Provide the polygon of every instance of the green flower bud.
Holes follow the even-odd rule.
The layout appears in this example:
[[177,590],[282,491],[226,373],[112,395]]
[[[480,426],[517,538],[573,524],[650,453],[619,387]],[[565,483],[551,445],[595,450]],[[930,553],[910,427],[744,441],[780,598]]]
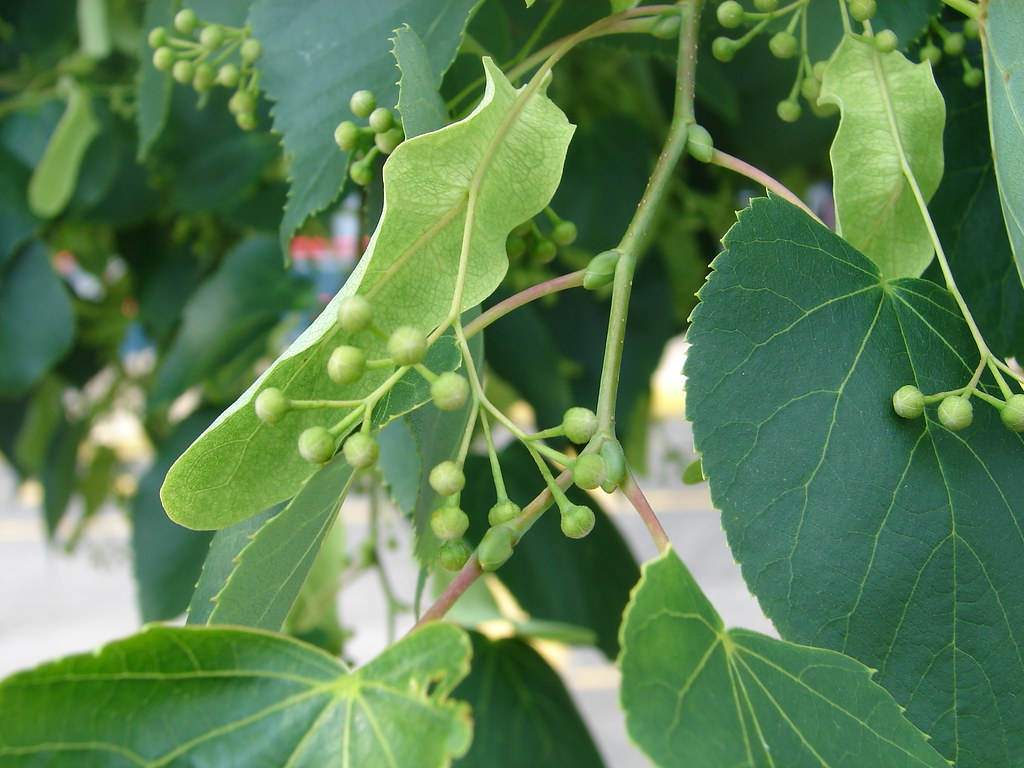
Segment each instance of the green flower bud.
[[949,431],[959,431],[969,426],[973,420],[973,407],[970,401],[960,396],[953,395],[945,398],[940,402],[938,409],[939,420]]
[[361,186],[367,186],[372,182],[373,176],[373,171],[369,162],[364,160],[351,163],[349,170],[349,175],[353,182]]
[[453,541],[446,541],[439,549],[437,555],[439,564],[446,570],[453,572],[461,570],[469,559],[471,551],[464,541],[460,540]]
[[399,127],[395,127],[382,133],[377,133],[374,138],[374,142],[378,149],[385,155],[390,155],[404,139],[404,131]]
[[351,295],[341,300],[338,305],[337,316],[339,324],[344,331],[355,334],[361,332],[369,328],[373,320],[373,310],[372,305],[368,299],[360,295]]
[[552,241],[558,245],[564,246],[571,245],[576,239],[578,234],[576,225],[572,221],[562,220],[557,223],[553,228],[551,234]]
[[449,496],[459,493],[465,486],[466,479],[462,469],[453,461],[448,460],[435,465],[429,474],[429,482],[432,489],[442,496]]
[[1000,416],[1002,421],[1006,427],[1013,431],[1018,432],[1024,431],[1024,395],[1020,394],[1016,394],[1009,397],[1000,411]]
[[923,413],[925,408],[925,403],[924,396],[920,389],[913,385],[905,385],[896,391],[892,398],[892,402],[894,410],[898,415],[904,418],[911,419],[920,417]]
[[377,441],[370,435],[364,432],[357,432],[348,437],[343,446],[343,452],[348,463],[356,469],[365,469],[371,467],[377,460],[379,453],[379,447]]
[[235,92],[229,100],[228,107],[231,113],[236,115],[244,113],[254,113],[256,104],[255,96],[250,91],[244,90],[240,90]]
[[509,259],[513,259],[517,258],[523,254],[526,250],[526,242],[523,237],[514,233],[510,233],[506,240],[506,253]]
[[178,12],[174,18],[174,27],[180,33],[186,36],[190,36],[193,32],[198,24],[198,20],[195,13],[191,9],[185,8]]
[[207,50],[212,51],[220,48],[224,41],[225,35],[223,28],[215,24],[211,24],[202,29],[199,39],[200,45]]
[[368,90],[360,90],[353,93],[349,103],[350,110],[358,117],[367,119],[376,107],[376,100],[374,94]]
[[586,506],[573,504],[565,507],[561,512],[561,529],[564,535],[570,538],[577,539],[587,536],[593,529],[596,519],[593,510]]
[[702,126],[694,124],[690,126],[687,133],[687,141],[686,146],[687,150],[693,157],[701,162],[710,162],[714,149],[713,140],[709,132]]
[[167,72],[171,70],[175,63],[176,59],[174,51],[169,47],[164,46],[159,48],[154,52],[152,60],[154,66],[158,71]]
[[362,377],[366,369],[366,360],[364,351],[354,346],[344,345],[335,348],[330,355],[327,366],[327,371],[329,378],[336,383],[344,385],[353,383]]
[[729,28],[738,28],[743,22],[745,17],[745,13],[741,4],[735,0],[726,0],[719,5],[716,13],[718,22],[722,27]]
[[583,280],[584,289],[592,290],[599,288],[612,282],[620,255],[617,251],[609,250],[598,254],[588,263]]
[[627,470],[625,455],[621,445],[618,440],[604,440],[599,449],[599,455],[604,459],[606,480],[617,486],[626,480]]
[[257,124],[257,120],[254,112],[241,112],[236,115],[236,123],[240,129],[246,131],[253,130]]
[[953,56],[959,56],[963,54],[965,46],[965,39],[963,35],[958,33],[954,33],[947,36],[943,42],[943,52],[948,55]]
[[425,334],[420,330],[410,326],[400,326],[390,336],[387,343],[387,351],[392,360],[399,366],[412,366],[420,363],[425,359],[428,346],[428,340]]
[[216,72],[211,64],[207,62],[202,62],[196,66],[196,68],[192,83],[193,88],[199,93],[208,93],[212,88],[216,79]]
[[934,67],[938,65],[941,61],[942,55],[942,51],[938,47],[931,43],[929,43],[919,50],[919,58],[921,62],[928,62]]
[[511,557],[515,540],[515,531],[506,525],[500,525],[488,529],[484,535],[477,549],[478,560],[482,569],[486,571],[494,571]]
[[580,488],[586,490],[592,490],[598,488],[606,480],[606,470],[605,463],[602,457],[596,453],[587,453],[578,457],[572,467],[573,482]]
[[359,137],[359,130],[353,121],[342,121],[336,128],[334,134],[335,141],[339,148],[346,151],[351,151],[355,149],[357,145]]
[[240,78],[240,71],[236,64],[224,64],[218,69],[216,78],[217,83],[227,88],[234,88],[238,85]]
[[488,521],[491,526],[499,526],[505,523],[511,522],[517,518],[522,512],[521,507],[510,500],[506,498],[498,501],[490,508],[488,515]]
[[793,34],[787,31],[783,30],[772,36],[769,41],[769,48],[773,56],[780,59],[788,59],[793,57],[798,52],[799,46],[797,39]]
[[566,438],[573,443],[583,445],[589,442],[596,432],[598,424],[596,415],[592,410],[582,407],[572,407],[566,411],[563,417],[562,426]]
[[712,54],[714,58],[722,62],[728,62],[732,60],[739,47],[738,43],[733,39],[725,37],[716,37],[712,43]]
[[244,41],[240,49],[240,56],[244,64],[252,64],[262,57],[263,47],[260,41],[251,38]]
[[890,53],[896,50],[899,44],[898,36],[891,29],[883,29],[874,34],[874,43],[876,50],[882,53]]
[[863,22],[870,19],[875,15],[876,9],[876,4],[875,0],[849,0],[849,11],[852,18],[859,22]]
[[670,11],[661,14],[654,20],[650,31],[651,35],[657,38],[668,40],[673,39],[678,36],[681,25],[681,18],[678,12],[674,11]]
[[370,113],[368,120],[369,127],[376,133],[382,133],[391,129],[394,124],[394,116],[390,109],[383,107],[378,107]]
[[979,26],[976,20],[968,18],[964,22],[962,30],[965,37],[969,39],[978,39],[980,32]]
[[534,247],[533,252],[534,256],[539,263],[547,263],[554,259],[557,254],[557,247],[553,241],[549,239],[544,238],[537,241]]
[[432,530],[437,537],[443,541],[452,541],[462,538],[469,526],[469,516],[459,507],[452,505],[446,505],[435,509],[431,516],[430,524]]
[[323,464],[329,461],[334,455],[336,448],[334,438],[327,429],[321,426],[315,426],[306,429],[300,435],[298,441],[299,453],[306,461],[317,464]]
[[162,27],[155,27],[148,33],[147,41],[150,48],[156,49],[167,45],[168,39],[168,34],[166,28]]
[[980,69],[975,67],[971,67],[966,69],[963,76],[963,82],[969,87],[976,88],[982,85],[984,81],[984,72]]
[[272,387],[261,391],[255,401],[254,406],[257,417],[262,421],[268,424],[275,424],[281,421],[289,411],[289,402],[280,389]]
[[178,60],[174,62],[171,72],[174,80],[181,84],[190,84],[195,74],[195,66],[192,61],[186,60]]
[[800,105],[797,101],[788,99],[779,102],[777,106],[777,113],[780,119],[786,122],[794,122],[798,120],[802,111]]
[[438,409],[445,411],[452,411],[457,410],[465,404],[470,394],[470,385],[466,378],[454,372],[449,371],[441,374],[431,385],[431,398]]

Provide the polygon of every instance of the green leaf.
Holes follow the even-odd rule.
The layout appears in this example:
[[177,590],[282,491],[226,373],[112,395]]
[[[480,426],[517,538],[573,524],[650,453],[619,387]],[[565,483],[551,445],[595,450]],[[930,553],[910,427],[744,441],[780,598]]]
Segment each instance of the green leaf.
[[944,102],[927,63],[911,64],[901,53],[880,54],[872,44],[845,37],[825,70],[819,102],[838,104],[843,114],[830,154],[833,170],[837,226],[841,236],[876,262],[885,278],[918,277],[932,260],[934,250],[919,206],[905,175],[904,160],[916,179],[924,199],[928,200],[938,187],[943,171],[942,135],[945,116]]
[[1024,662],[1018,652],[1024,620],[1024,593],[1018,576],[1024,548],[1019,500],[1024,494],[1024,438],[1003,428],[995,409],[978,401],[972,427],[955,434],[940,426],[931,407],[919,420],[902,420],[892,412],[891,394],[910,382],[930,394],[966,385],[978,361],[978,351],[951,296],[932,282],[914,279],[883,281],[872,262],[787,202],[774,198],[755,200],[728,235],[693,316],[687,365],[687,411],[713,499],[747,583],[784,639],[837,649],[880,671],[878,680],[907,710],[908,719],[933,737],[935,747],[960,768],[1015,764],[1024,760],[1024,699]]
[[[931,18],[938,15],[942,9],[942,0],[878,0],[875,14],[870,21],[875,32],[884,29],[890,29],[897,35],[901,49],[906,50],[928,27]],[[811,62],[827,60],[844,35],[843,16],[837,3],[812,2],[806,5],[808,52]]]
[[316,645],[335,655],[341,655],[346,634],[341,625],[338,611],[339,595],[343,585],[343,573],[353,563],[346,553],[346,532],[344,524],[334,524],[328,532],[285,622],[283,632]]
[[250,20],[255,37],[263,43],[264,53],[260,60],[261,86],[274,102],[274,129],[282,135],[285,152],[289,157],[292,186],[281,227],[282,245],[309,215],[323,209],[337,197],[346,179],[347,153],[340,152],[332,137],[338,123],[354,118],[348,107],[349,96],[358,89],[373,90],[379,104],[391,106],[397,98],[395,68],[388,37],[405,23],[415,30],[427,48],[436,81],[448,69],[461,43],[465,25],[480,0],[449,0],[439,9],[436,4],[393,0],[380,0],[367,4],[340,4],[332,0],[315,0],[305,4],[300,15],[291,0],[260,0],[251,7]]
[[40,222],[29,208],[26,195],[26,190],[30,175],[28,168],[16,158],[0,147],[0,270],[4,267],[9,259],[37,230]]
[[345,462],[343,455],[339,455],[311,477],[291,502],[250,537],[250,541],[234,559],[235,564],[221,589],[213,599],[216,604],[206,623],[239,625],[276,631],[281,628],[302,587],[325,538],[334,523],[354,474],[352,467]]
[[721,619],[673,550],[644,565],[642,578],[632,596],[623,620],[621,666],[622,674],[621,700],[631,738],[662,768],[782,767],[791,768],[873,768],[948,767],[948,763],[929,746],[924,735],[902,717],[900,708],[888,693],[870,680],[874,672],[853,659],[831,651],[796,645],[743,629],[725,630]]
[[46,149],[29,182],[28,191],[28,203],[33,214],[42,218],[53,218],[62,212],[73,194],[78,177],[79,168],[86,151],[99,131],[100,125],[93,110],[90,92],[76,80],[70,80],[68,87],[68,100],[66,109],[49,140]]
[[286,765],[301,768],[348,765],[364,768],[439,768],[466,751],[472,734],[468,708],[447,696],[468,670],[469,643],[464,633],[451,625],[433,624],[404,638],[367,665],[353,672],[324,652],[283,636],[243,630],[150,627],[140,634],[106,646],[97,653],[71,657],[11,677],[0,684],[0,762],[10,768],[34,765],[66,766],[215,765]]
[[439,91],[442,73],[437,73],[431,65],[428,50],[414,30],[407,23],[394,32],[392,53],[401,73],[397,108],[401,116],[405,136],[409,138],[443,128],[448,119],[448,113]]
[[137,158],[140,162],[146,159],[154,143],[162,132],[167,121],[173,84],[170,74],[156,70],[152,60],[153,52],[147,42],[149,31],[156,27],[172,28],[173,18],[179,7],[179,0],[150,0],[145,7],[143,26],[140,36],[140,72],[136,97],[136,118],[138,125],[138,143]]
[[471,633],[473,663],[469,676],[453,691],[454,696],[469,703],[473,712],[475,734],[471,750],[455,764],[456,768],[492,768],[496,766],[558,766],[562,768],[601,768],[604,764],[589,733],[560,677],[530,645],[520,639],[510,638],[493,641],[477,633]]
[[[190,527],[224,527],[293,495],[314,469],[295,451],[294,442],[301,429],[326,421],[318,411],[292,412],[281,424],[270,427],[257,420],[250,401],[264,387],[277,386],[293,399],[361,399],[387,379],[389,371],[375,369],[353,385],[337,386],[323,374],[329,354],[337,344],[354,343],[362,347],[368,359],[386,358],[384,341],[369,333],[354,337],[335,325],[336,306],[344,297],[358,293],[372,300],[376,324],[387,332],[407,323],[429,331],[446,319],[451,308],[463,242],[472,243],[462,298],[463,310],[474,306],[493,291],[506,272],[505,237],[514,226],[543,209],[557,185],[564,154],[572,129],[556,106],[539,90],[514,89],[492,62],[484,61],[489,84],[482,104],[466,119],[435,132],[402,142],[384,165],[385,207],[380,223],[355,273],[310,328],[251,386],[171,468],[161,496],[171,518]],[[395,416],[426,401],[428,392],[421,399],[390,408]]]
[[10,394],[25,391],[44,375],[71,346],[74,335],[74,320],[70,298],[63,283],[54,270],[43,246],[32,242],[14,257],[0,277],[0,361],[0,393]]
[[638,4],[638,0],[610,0],[611,10],[612,14],[623,12],[632,8]]
[[983,45],[985,57],[986,88],[989,104],[991,144],[999,190],[1006,226],[1016,259],[1018,272],[1024,281],[1024,74],[1024,8],[1018,3],[1007,0],[989,0],[983,3]]
[[[944,136],[944,150],[947,161],[942,183],[928,206],[958,287],[969,307],[990,349],[998,356],[1024,358],[1024,292],[1009,241],[1003,215],[990,144],[977,140],[988,133],[987,104],[984,92],[963,83],[962,61],[946,58],[935,73],[945,98],[949,117]],[[925,276],[940,284],[945,283],[937,262],[932,264]]]
[[108,16],[107,0],[77,0],[77,12],[79,31],[80,47],[83,52],[91,58],[99,60],[105,58],[110,54],[112,46],[111,33]]
[[[629,598],[629,591],[640,574],[634,558],[616,526],[585,492],[572,488],[566,492],[572,503],[586,504],[596,511],[595,529],[583,540],[571,540],[561,532],[558,511],[550,510],[535,523],[509,560],[496,573],[531,618],[562,622],[591,629],[596,637],[595,645],[611,659],[618,653],[618,628],[622,611]],[[496,501],[488,459],[482,456],[474,456],[466,467],[467,484],[460,499],[471,520],[468,538],[477,543],[487,528],[487,512]],[[536,465],[522,446],[517,441],[500,453],[503,478],[510,498],[522,507],[528,504],[545,487]]]
[[212,534],[189,530],[175,524],[167,518],[159,499],[159,489],[165,474],[175,459],[216,416],[216,412],[208,408],[199,410],[177,425],[159,446],[153,464],[139,480],[138,489],[131,503],[132,533],[132,553],[134,560],[134,574],[138,589],[138,601],[142,622],[174,619],[186,610],[210,547]]
[[193,293],[183,311],[181,325],[170,346],[161,359],[149,403],[151,410],[166,407],[185,390],[215,374],[227,363],[249,349],[277,325],[283,313],[297,306],[305,290],[303,283],[290,277],[282,264],[281,254],[273,237],[264,235],[248,239],[230,251],[216,272]]

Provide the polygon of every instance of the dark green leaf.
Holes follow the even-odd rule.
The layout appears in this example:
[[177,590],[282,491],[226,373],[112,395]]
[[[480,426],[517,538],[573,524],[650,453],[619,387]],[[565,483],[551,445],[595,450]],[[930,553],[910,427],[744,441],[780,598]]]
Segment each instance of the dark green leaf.
[[890,694],[871,681],[873,671],[837,652],[795,645],[746,630],[725,630],[721,619],[677,555],[671,550],[644,566],[643,575],[625,614],[622,633],[623,651],[619,661],[623,676],[621,697],[630,736],[662,768],[772,768],[887,768],[946,768],[947,762],[927,744],[926,736],[907,722]]
[[80,443],[86,438],[89,424],[82,422],[72,424],[62,417],[62,423],[51,441],[47,458],[40,478],[44,488],[43,512],[48,536],[52,538],[65,515],[77,484],[78,454]]
[[392,51],[401,74],[398,84],[399,92],[397,105],[405,135],[408,138],[439,129],[445,125],[448,118],[447,110],[438,89],[443,72],[436,72],[430,63],[429,52],[415,31],[406,24],[395,31]]
[[962,768],[1014,764],[1024,759],[1024,699],[1024,662],[1018,652],[1024,609],[1019,573],[1024,547],[1018,498],[1024,496],[1024,440],[1003,427],[994,408],[978,401],[973,426],[957,434],[940,426],[931,407],[921,420],[902,420],[893,413],[890,396],[902,385],[914,383],[928,394],[965,386],[978,362],[978,352],[950,295],[931,282],[914,279],[883,281],[870,261],[787,202],[774,198],[755,200],[728,235],[693,317],[687,366],[687,409],[712,495],[747,583],[784,638],[840,650],[879,670],[879,680],[908,711],[908,719],[933,737],[936,748]]
[[462,630],[438,622],[404,638],[362,669],[351,672],[327,653],[282,636],[242,630],[150,627],[140,634],[109,645],[97,653],[71,657],[9,678],[0,684],[0,762],[7,768],[27,768],[35,765],[118,768],[145,765],[256,765],[319,768],[333,764],[365,768],[438,768],[468,750],[472,730],[467,706],[446,698],[468,670],[469,642]]
[[291,0],[258,0],[249,14],[255,37],[263,43],[264,54],[259,64],[262,75],[260,84],[276,105],[273,111],[275,130],[282,134],[285,152],[291,159],[290,172],[292,187],[281,228],[282,244],[311,215],[335,200],[345,181],[347,154],[339,151],[333,140],[333,130],[342,120],[354,119],[348,107],[348,99],[355,90],[368,89],[375,93],[379,104],[390,106],[397,102],[396,75],[389,39],[394,30],[406,23],[415,30],[428,50],[436,80],[448,69],[461,41],[466,22],[480,0],[450,0],[442,6],[405,0],[379,0],[370,4],[348,5],[329,0],[311,0],[298,15]]
[[44,247],[36,242],[24,248],[7,266],[0,279],[0,361],[0,393],[16,393],[28,389],[70,348],[74,334],[74,318],[67,290],[51,265]]
[[139,43],[141,59],[139,81],[136,96],[136,117],[138,124],[138,148],[137,157],[139,161],[146,159],[154,142],[159,136],[166,124],[173,82],[168,73],[158,71],[154,66],[152,60],[153,51],[149,47],[147,39],[150,30],[156,27],[172,28],[173,17],[179,6],[179,0],[150,0],[146,5]]
[[457,768],[495,768],[499,766],[558,766],[562,768],[601,768],[604,764],[589,733],[560,677],[532,647],[522,640],[511,638],[493,641],[477,633],[471,633],[473,660],[470,673],[452,695],[469,703],[473,712],[475,736],[470,751],[454,764]]
[[16,251],[38,228],[40,222],[29,209],[26,194],[30,173],[27,167],[11,154],[0,147],[0,270],[4,267],[9,259]]

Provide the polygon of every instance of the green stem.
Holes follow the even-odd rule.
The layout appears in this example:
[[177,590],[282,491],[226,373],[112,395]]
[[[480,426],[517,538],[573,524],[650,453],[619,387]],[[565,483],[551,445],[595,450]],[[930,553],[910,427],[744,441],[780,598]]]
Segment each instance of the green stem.
[[978,4],[969,0],[942,0],[945,4],[954,9],[973,19],[977,19],[980,15],[980,9]]
[[597,413],[600,432],[613,433],[618,383],[632,281],[639,255],[646,250],[652,237],[654,220],[671,181],[674,170],[685,148],[688,127],[695,123],[693,105],[698,24],[703,0],[694,0],[682,9],[683,19],[679,37],[676,99],[668,137],[637,210],[625,234],[616,249],[621,255],[617,263],[614,278],[608,330],[601,376]]
[[480,417],[487,447],[494,485],[498,500],[508,499],[506,486],[505,486],[498,456],[490,426],[489,421],[486,414],[483,410],[479,410]]
[[497,320],[518,308],[539,298],[564,290],[582,285],[586,270],[584,269],[554,278],[532,286],[491,307],[465,326],[465,337],[470,338],[484,329]]

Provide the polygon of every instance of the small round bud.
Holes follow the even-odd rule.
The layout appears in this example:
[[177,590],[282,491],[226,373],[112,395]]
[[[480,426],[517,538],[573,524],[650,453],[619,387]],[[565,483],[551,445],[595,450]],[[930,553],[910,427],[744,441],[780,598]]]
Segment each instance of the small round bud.
[[557,254],[557,247],[553,240],[544,238],[537,241],[534,246],[533,253],[535,259],[541,263],[547,263],[553,260]]
[[177,60],[172,67],[172,76],[177,83],[186,84],[190,84],[195,74],[195,66],[190,60]]
[[768,13],[774,12],[778,6],[778,0],[754,0],[754,6],[757,11]]
[[600,445],[599,454],[605,462],[606,481],[614,485],[618,485],[625,481],[627,473],[627,469],[625,455],[621,445],[617,440],[606,440]]
[[404,139],[404,133],[400,127],[395,127],[382,133],[377,133],[374,137],[374,145],[385,155],[390,155]]
[[586,536],[593,530],[596,520],[593,510],[586,506],[572,504],[564,508],[561,512],[561,530],[568,538],[578,539]]
[[300,435],[298,441],[299,453],[306,461],[317,464],[323,464],[329,461],[334,455],[336,448],[334,438],[326,428],[321,426],[315,426],[305,429]]
[[382,133],[391,129],[394,124],[394,117],[390,109],[383,107],[378,107],[370,113],[368,120],[369,127],[376,133]]
[[192,83],[194,89],[199,93],[208,93],[212,88],[216,79],[216,72],[213,66],[207,62],[202,62],[196,66],[196,68]]
[[261,391],[255,401],[254,406],[257,417],[266,424],[278,424],[289,411],[289,402],[280,389],[273,387]]
[[344,345],[335,348],[330,355],[327,365],[327,373],[333,382],[344,385],[353,383],[362,377],[366,369],[366,360],[364,351],[354,346]]
[[459,493],[465,486],[466,479],[462,469],[453,461],[448,460],[440,463],[433,467],[429,476],[429,482],[432,489],[441,496],[449,496]]
[[780,119],[786,122],[794,122],[798,120],[801,114],[801,106],[797,101],[788,99],[779,102],[777,106],[777,113]]
[[919,50],[919,58],[921,62],[928,62],[934,67],[938,65],[941,61],[942,55],[942,51],[938,47],[931,43],[929,43]]
[[175,63],[176,57],[173,50],[169,47],[164,46],[159,48],[154,52],[152,60],[154,66],[158,71],[167,72],[171,70]]
[[466,378],[452,371],[441,373],[431,385],[431,397],[436,407],[443,411],[452,411],[457,410],[465,404],[470,394],[470,385]]
[[261,58],[263,51],[263,47],[259,40],[250,38],[244,41],[240,49],[240,56],[244,64],[252,64]]
[[817,61],[812,67],[812,74],[814,78],[820,82],[823,80],[824,73],[827,66],[827,61]]
[[976,88],[982,85],[984,81],[984,72],[980,69],[975,67],[971,67],[965,71],[963,77],[963,82],[969,87]]
[[896,391],[892,397],[893,408],[896,414],[904,418],[911,419],[920,417],[923,413],[925,408],[925,401],[924,396],[920,389],[913,385],[905,385]]
[[240,78],[240,72],[238,66],[234,64],[224,64],[218,69],[216,78],[217,83],[227,88],[234,88],[238,85]]
[[373,308],[371,302],[362,295],[351,295],[341,300],[338,305],[337,314],[338,322],[342,329],[350,333],[359,333],[369,328],[373,320]]
[[973,407],[970,401],[960,396],[953,395],[945,398],[940,402],[938,409],[939,420],[949,431],[959,431],[969,426],[973,420]]
[[772,36],[769,41],[769,48],[773,56],[780,59],[786,59],[791,58],[797,53],[799,46],[796,37],[790,32],[783,30]]
[[198,24],[198,20],[195,13],[191,9],[185,8],[178,12],[174,18],[174,26],[177,31],[183,35],[190,36],[193,32]]
[[412,366],[420,363],[425,359],[428,346],[427,336],[420,330],[410,326],[401,326],[392,333],[387,342],[387,351],[392,360],[399,366]]
[[225,37],[224,29],[220,26],[215,24],[211,24],[202,29],[199,38],[200,45],[207,50],[212,51],[220,48],[224,41]]
[[490,509],[488,515],[488,521],[491,526],[498,526],[516,519],[522,512],[521,507],[510,500],[506,498],[498,501]]
[[1000,411],[1000,417],[1004,425],[1011,430],[1017,432],[1024,431],[1024,395],[1020,394],[1016,394],[1009,397]]
[[256,104],[255,96],[249,91],[238,90],[229,98],[228,107],[231,113],[236,115],[244,113],[254,113]]
[[487,529],[477,549],[478,560],[482,569],[486,571],[494,571],[511,557],[515,540],[515,532],[505,524]]
[[943,52],[948,55],[953,56],[959,56],[963,54],[965,46],[965,39],[963,35],[958,33],[952,33],[946,37],[943,43]]
[[351,163],[349,171],[349,175],[353,182],[360,186],[367,186],[372,182],[373,176],[373,171],[369,162],[365,161],[358,161]]
[[367,119],[376,107],[376,100],[374,94],[368,90],[360,90],[353,93],[349,103],[350,110],[358,117]]
[[610,250],[601,253],[592,258],[586,269],[583,280],[584,289],[592,290],[599,288],[612,282],[620,255],[618,251]]
[[238,127],[244,131],[249,131],[254,129],[257,124],[257,119],[254,112],[240,112],[235,116]]
[[686,146],[687,150],[691,156],[700,161],[705,163],[710,162],[714,149],[713,140],[709,132],[702,126],[694,124],[690,126],[687,133]]
[[596,432],[598,423],[596,414],[590,409],[583,407],[572,407],[565,412],[562,423],[562,428],[567,439],[576,444],[587,444]]
[[722,62],[728,62],[732,60],[739,47],[736,41],[727,37],[718,37],[713,40],[711,49],[713,57]]
[[719,5],[716,13],[718,22],[722,27],[729,28],[735,28],[740,26],[744,22],[745,14],[742,5],[735,0],[726,0]]
[[469,516],[459,507],[452,505],[446,505],[435,509],[431,516],[430,524],[432,530],[437,537],[443,541],[452,541],[462,538],[469,526]]
[[965,20],[963,25],[962,32],[965,37],[969,39],[978,39],[980,32],[978,22],[974,19],[970,19]]
[[506,253],[509,259],[513,259],[517,258],[523,254],[526,250],[526,242],[523,237],[514,233],[510,233],[506,240]]
[[650,34],[659,39],[669,40],[677,37],[681,26],[681,18],[678,12],[674,11],[670,11],[660,15],[654,21],[650,30]]
[[809,102],[815,102],[820,94],[820,83],[815,77],[807,77],[802,80],[801,85],[801,95]]
[[891,53],[897,49],[899,42],[897,35],[890,29],[882,29],[876,33],[873,39],[876,50],[882,53]]
[[353,121],[342,121],[336,128],[334,134],[334,139],[339,148],[346,151],[351,151],[355,149],[357,145],[359,137],[359,130]]
[[573,482],[580,488],[586,490],[592,490],[598,488],[606,480],[606,469],[604,461],[598,453],[586,453],[577,458],[572,469]]
[[849,0],[849,11],[852,18],[859,22],[863,22],[870,19],[875,15],[876,9],[876,4],[875,0]]
[[377,441],[371,436],[364,432],[357,432],[348,437],[343,446],[343,451],[346,461],[353,467],[357,469],[365,469],[371,467],[377,460],[379,453],[379,447]]
[[149,47],[156,49],[167,45],[168,39],[168,34],[166,28],[162,27],[154,27],[149,33],[147,39]]
[[563,220],[555,224],[551,233],[551,238],[554,243],[561,246],[567,246],[572,244],[576,239],[578,234],[576,225],[571,221]]
[[439,549],[437,554],[438,562],[445,570],[453,572],[461,570],[469,559],[471,551],[464,541],[460,540],[453,541],[446,541]]

